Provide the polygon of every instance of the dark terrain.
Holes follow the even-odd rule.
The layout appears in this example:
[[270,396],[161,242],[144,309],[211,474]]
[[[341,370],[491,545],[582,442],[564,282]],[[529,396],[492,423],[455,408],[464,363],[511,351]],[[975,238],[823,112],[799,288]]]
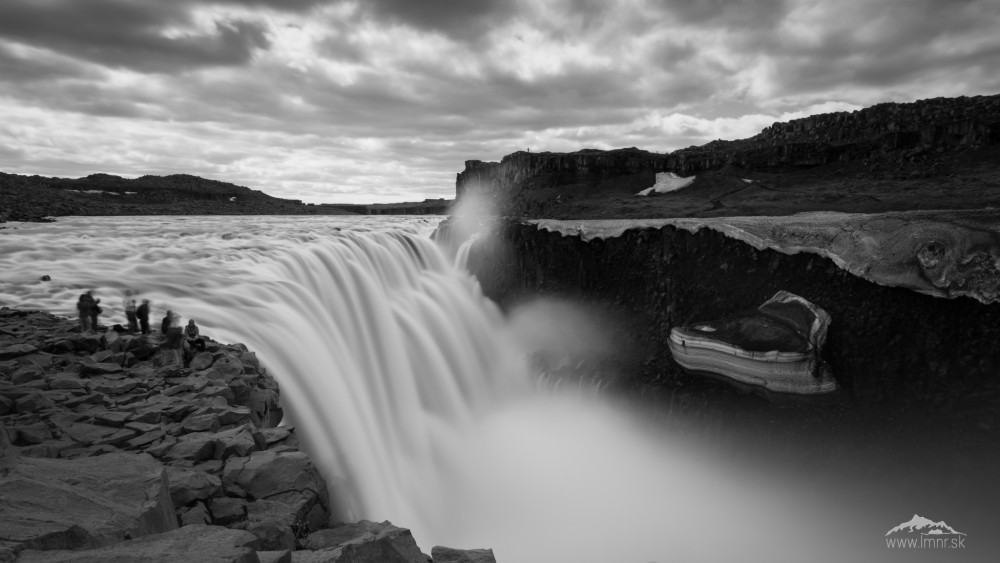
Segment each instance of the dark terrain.
[[439,214],[447,212],[450,201],[444,200],[391,204],[305,204],[300,201],[273,197],[261,191],[232,184],[189,175],[151,176],[129,179],[107,174],[96,174],[76,179],[16,175],[0,172],[0,221],[40,221],[47,217],[70,216],[204,215],[335,215],[358,214]]

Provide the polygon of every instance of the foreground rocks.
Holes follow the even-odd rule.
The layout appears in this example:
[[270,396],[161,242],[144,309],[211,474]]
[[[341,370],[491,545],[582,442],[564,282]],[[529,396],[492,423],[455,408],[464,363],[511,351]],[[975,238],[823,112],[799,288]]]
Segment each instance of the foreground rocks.
[[328,487],[307,454],[298,450],[294,428],[276,426],[282,416],[276,382],[243,345],[223,345],[208,339],[206,351],[193,356],[164,346],[159,336],[137,336],[111,331],[81,334],[75,322],[43,313],[0,309],[0,561],[343,561],[429,561],[407,530],[384,523],[363,522],[331,528]]

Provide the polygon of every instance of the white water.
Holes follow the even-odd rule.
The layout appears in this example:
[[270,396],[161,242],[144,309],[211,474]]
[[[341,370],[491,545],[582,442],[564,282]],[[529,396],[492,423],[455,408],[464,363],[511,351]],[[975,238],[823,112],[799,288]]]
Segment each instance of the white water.
[[[125,321],[118,301],[126,287],[153,301],[153,327],[168,308],[197,321],[205,334],[223,342],[243,342],[256,352],[280,384],[283,404],[306,447],[329,481],[342,518],[388,520],[410,529],[426,553],[434,545],[493,548],[500,562],[798,561],[860,560],[845,537],[857,532],[833,509],[831,499],[781,477],[770,479],[749,473],[664,435],[640,427],[630,416],[592,397],[538,390],[520,362],[534,325],[539,334],[564,331],[570,340],[579,334],[548,314],[544,324],[534,323],[529,310],[512,330],[470,277],[454,268],[426,236],[435,224],[424,218],[176,217],[168,218],[65,218],[54,224],[14,224],[0,232],[0,305],[43,309],[70,315],[80,291],[93,288],[105,307],[102,325]],[[870,530],[876,549],[882,531]]]

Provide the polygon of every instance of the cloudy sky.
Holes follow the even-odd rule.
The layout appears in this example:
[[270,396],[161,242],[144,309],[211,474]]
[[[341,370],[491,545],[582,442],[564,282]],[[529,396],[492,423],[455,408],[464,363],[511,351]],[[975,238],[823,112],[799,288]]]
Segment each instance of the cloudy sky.
[[125,175],[188,173],[232,182],[307,202],[386,202],[453,196],[455,175],[468,159],[495,160],[517,150],[554,151],[635,146],[661,153],[712,140],[749,137],[771,122],[817,113],[856,109],[879,102],[1000,93],[1000,0],[915,0],[0,0],[0,172],[76,177],[98,172]]

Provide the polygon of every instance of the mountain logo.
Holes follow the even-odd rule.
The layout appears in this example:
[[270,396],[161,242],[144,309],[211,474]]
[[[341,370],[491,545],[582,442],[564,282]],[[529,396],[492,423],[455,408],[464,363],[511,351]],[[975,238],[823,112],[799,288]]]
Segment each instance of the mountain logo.
[[911,519],[892,528],[885,534],[887,548],[932,549],[959,549],[964,548],[967,534],[958,531],[942,520],[937,522],[914,513]]

